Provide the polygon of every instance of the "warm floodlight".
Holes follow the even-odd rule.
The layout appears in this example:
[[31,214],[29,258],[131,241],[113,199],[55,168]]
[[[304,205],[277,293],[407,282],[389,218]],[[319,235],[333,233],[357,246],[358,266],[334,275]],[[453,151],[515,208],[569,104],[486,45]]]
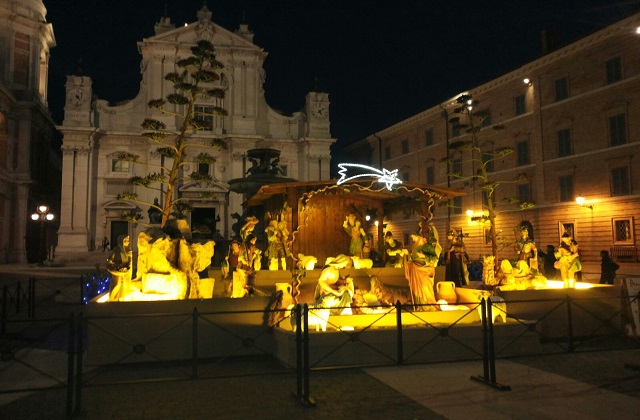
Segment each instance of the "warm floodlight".
[[578,196],[577,198],[576,196],[576,201],[581,207],[585,207],[590,209],[593,210],[595,206],[594,204],[586,204],[586,201],[584,197],[582,196]]

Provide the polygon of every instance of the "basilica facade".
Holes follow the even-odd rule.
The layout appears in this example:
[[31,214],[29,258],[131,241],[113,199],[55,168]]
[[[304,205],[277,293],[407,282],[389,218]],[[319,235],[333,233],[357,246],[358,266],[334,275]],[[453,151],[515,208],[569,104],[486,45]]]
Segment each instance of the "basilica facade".
[[[285,178],[301,181],[330,179],[330,146],[336,141],[330,135],[329,104],[328,94],[323,92],[308,92],[303,109],[292,114],[285,114],[271,108],[266,102],[263,87],[265,79],[264,62],[268,54],[253,42],[253,33],[243,23],[233,32],[213,23],[211,12],[204,6],[197,14],[197,21],[177,28],[168,17],[162,17],[155,27],[155,34],[139,42],[141,82],[137,97],[114,105],[94,94],[90,75],[76,74],[67,76],[64,121],[59,128],[63,135],[63,170],[60,223],[57,253],[61,255],[98,249],[105,237],[111,244],[122,234],[130,235],[133,241],[149,222],[151,204],[164,199],[164,191],[132,186],[128,181],[132,176],[143,176],[166,164],[154,151],[158,147],[142,136],[141,123],[148,118],[158,119],[166,124],[168,130],[179,130],[180,119],[163,115],[148,106],[149,101],[163,97],[172,92],[173,84],[164,78],[167,73],[176,71],[176,62],[190,54],[190,48],[200,40],[212,42],[217,58],[223,65],[216,86],[225,90],[225,98],[207,98],[195,104],[197,110],[205,111],[218,107],[224,108],[228,115],[211,117],[205,121],[205,129],[193,133],[191,137],[194,150],[188,153],[197,156],[211,140],[220,140],[227,144],[227,149],[206,152],[214,155],[216,162],[183,168],[191,172],[195,170],[210,175],[214,181],[204,185],[182,181],[177,187],[178,194],[193,207],[189,220],[191,227],[212,235],[217,231],[225,238],[232,237],[231,224],[233,217],[243,213],[242,203],[249,197],[231,190],[229,181],[248,177],[253,164],[249,151],[257,149],[271,149],[279,152],[279,170]],[[139,195],[137,202],[120,201],[117,196],[125,191],[133,191]],[[140,156],[140,163],[118,160],[122,152],[133,153]],[[142,215],[141,225],[123,219],[123,213]],[[181,105],[174,105],[176,114],[182,113]]]

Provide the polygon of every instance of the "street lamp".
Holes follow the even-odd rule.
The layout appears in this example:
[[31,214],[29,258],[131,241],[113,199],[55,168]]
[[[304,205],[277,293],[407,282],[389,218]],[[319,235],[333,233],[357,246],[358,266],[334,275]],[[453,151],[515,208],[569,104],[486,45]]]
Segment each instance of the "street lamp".
[[48,211],[51,211],[47,205],[42,204],[37,207],[36,212],[31,215],[31,219],[34,221],[40,221],[40,233],[39,260],[39,264],[43,264],[46,259],[46,252],[45,229],[45,221],[51,221],[54,219],[54,215]]

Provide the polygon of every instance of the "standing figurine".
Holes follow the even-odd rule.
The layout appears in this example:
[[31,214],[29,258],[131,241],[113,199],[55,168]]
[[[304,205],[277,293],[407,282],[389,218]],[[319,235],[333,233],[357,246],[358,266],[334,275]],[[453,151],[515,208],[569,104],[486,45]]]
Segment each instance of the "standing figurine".
[[452,230],[448,235],[449,241],[449,247],[446,253],[446,260],[445,258],[446,270],[445,279],[448,281],[453,281],[457,287],[465,286],[469,283],[467,266],[470,262],[469,257],[466,251],[466,248],[461,236],[458,235],[457,232]]
[[286,221],[278,222],[275,218],[269,222],[269,226],[265,230],[268,242],[267,255],[269,262],[269,270],[274,271],[278,270],[278,263],[280,262],[282,270],[286,270],[286,256],[287,258],[286,241],[289,233],[286,227]]
[[[538,270],[538,251],[535,243],[532,237],[532,232],[529,231],[530,224],[528,222],[524,222],[519,225],[520,239],[516,241],[515,248],[519,261],[524,261],[528,269]],[[523,266],[518,268],[523,269]]]
[[233,280],[233,289],[231,297],[238,298],[254,294],[255,278],[255,273],[261,269],[261,251],[255,245],[257,238],[251,233],[245,242],[242,246],[240,255],[238,257],[238,264],[234,273]]
[[564,288],[572,288],[575,284],[575,273],[581,270],[581,264],[579,254],[579,250],[577,242],[574,240],[570,234],[565,232],[561,238],[561,242],[555,254],[557,261],[556,266],[560,269],[561,277],[564,283]]
[[361,226],[361,222],[357,218],[355,214],[352,213],[348,215],[343,223],[343,227],[347,233],[351,238],[349,250],[350,255],[362,258],[363,257],[364,239],[365,233]]
[[132,288],[131,282],[132,272],[132,252],[129,246],[130,240],[128,235],[119,235],[116,247],[107,259],[107,269],[111,276],[109,301],[122,301],[130,292]]
[[[410,256],[410,260],[405,262],[405,276],[408,280],[414,304],[419,305],[430,305],[428,306],[423,306],[418,310],[429,311],[437,310],[432,305],[436,303],[434,288],[435,266],[436,268],[443,247],[439,243],[438,234],[434,225],[427,226],[428,238],[418,233],[411,236],[413,244]],[[421,232],[425,230],[421,227]]]

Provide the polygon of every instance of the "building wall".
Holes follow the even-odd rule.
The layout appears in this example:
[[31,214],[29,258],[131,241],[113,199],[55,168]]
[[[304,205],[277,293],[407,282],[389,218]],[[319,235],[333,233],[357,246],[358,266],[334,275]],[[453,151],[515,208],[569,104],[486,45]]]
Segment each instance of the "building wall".
[[[482,147],[488,151],[503,147],[518,148],[519,143],[526,144],[529,162],[519,162],[517,152],[495,161],[492,180],[511,181],[519,174],[527,174],[533,208],[522,211],[516,206],[502,203],[503,198],[517,195],[519,183],[504,183],[497,191],[497,230],[512,245],[516,238],[514,229],[522,219],[533,223],[535,241],[544,252],[547,244],[557,246],[566,225],[572,224],[583,260],[594,261],[599,258],[599,251],[617,245],[637,247],[638,223],[640,204],[640,57],[639,41],[640,13],[626,19],[493,80],[465,91],[478,101],[474,112],[490,111],[491,124],[480,132]],[[485,239],[486,225],[471,221],[465,210],[483,211],[481,194],[473,192],[474,182],[468,179],[458,180],[447,176],[450,170],[440,159],[447,155],[447,145],[468,138],[466,134],[455,135],[452,119],[458,94],[451,99],[349,145],[347,152],[355,157],[366,153],[369,165],[378,166],[382,155],[382,166],[388,169],[398,168],[400,177],[406,176],[410,181],[450,187],[465,192],[460,207],[438,207],[433,221],[443,236],[451,228],[461,229],[468,236],[465,240],[470,256],[475,259],[492,251]],[[625,143],[612,145],[611,118],[619,116],[624,120]],[[619,194],[614,189],[614,171],[626,167],[630,189]],[[607,80],[607,62],[611,60],[618,60],[623,78],[610,84]],[[570,130],[571,149],[562,156],[558,138],[561,130]],[[560,177],[573,178],[573,191],[564,201],[561,197]],[[470,175],[478,168],[470,162],[470,155],[460,154],[464,175]],[[566,79],[568,96],[562,100],[556,97],[557,82]],[[389,224],[396,237],[410,228],[390,219]],[[510,245],[499,255],[506,258],[515,258],[514,248]],[[517,96],[525,103],[524,113],[516,114]],[[586,206],[581,207],[574,199],[580,195],[586,198]],[[433,144],[427,145],[427,130],[432,132]],[[625,229],[629,221],[630,232],[616,233],[616,228]],[[433,180],[427,180],[429,166],[433,168]],[[493,131],[496,125],[505,127],[501,132]]]
[[[56,221],[60,210],[59,200],[60,188],[60,157],[55,148],[55,127],[47,108],[47,85],[49,54],[55,43],[52,26],[46,22],[46,9],[40,0],[6,1],[0,3],[0,156],[0,248],[0,263],[38,261],[40,248],[55,244]],[[32,221],[30,217],[41,204],[47,205],[56,218],[53,222],[40,223]]]
[[[63,186],[62,203],[64,216],[59,231],[59,254],[97,249],[105,236],[112,242],[116,234],[129,233],[134,245],[139,231],[147,228],[149,206],[157,198],[161,204],[165,196],[159,191],[127,184],[128,178],[158,171],[153,165],[163,164],[153,152],[157,146],[141,136],[141,124],[145,118],[154,118],[165,122],[168,129],[179,130],[182,120],[148,108],[148,101],[164,97],[173,90],[172,84],[164,79],[165,74],[176,70],[176,61],[190,55],[190,48],[201,38],[214,44],[217,60],[223,63],[219,86],[227,90],[222,104],[213,99],[203,100],[201,105],[221,105],[229,114],[224,117],[216,117],[211,130],[196,132],[189,142],[194,145],[188,152],[190,157],[205,151],[215,156],[217,161],[208,169],[215,182],[211,186],[201,187],[189,182],[179,183],[179,194],[202,212],[221,217],[215,226],[225,238],[232,237],[232,215],[243,213],[242,203],[248,198],[229,190],[229,180],[246,177],[251,164],[247,155],[248,150],[259,148],[272,148],[280,151],[279,164],[286,167],[286,176],[302,181],[329,179],[330,147],[335,141],[329,133],[329,94],[311,91],[306,97],[304,108],[288,116],[269,107],[265,100],[263,86],[266,77],[263,66],[267,53],[253,43],[253,35],[244,24],[234,33],[214,24],[207,8],[203,7],[198,13],[196,22],[177,28],[164,16],[156,26],[156,34],[139,42],[142,79],[138,96],[117,105],[94,96],[90,75],[68,76],[65,116],[61,130],[64,136]],[[120,152],[129,152],[140,156],[140,164],[133,164],[125,170],[113,170],[114,157]],[[126,211],[135,211],[142,214],[145,225],[122,225],[122,213]],[[125,191],[137,192],[140,198],[138,203],[117,200],[117,195]],[[229,146],[223,150],[211,150],[204,146],[214,138],[221,139]],[[315,112],[320,104],[326,109],[326,113]],[[210,192],[210,197],[202,198],[201,191]],[[185,166],[185,175],[196,169]],[[183,111],[176,107],[176,113]]]

